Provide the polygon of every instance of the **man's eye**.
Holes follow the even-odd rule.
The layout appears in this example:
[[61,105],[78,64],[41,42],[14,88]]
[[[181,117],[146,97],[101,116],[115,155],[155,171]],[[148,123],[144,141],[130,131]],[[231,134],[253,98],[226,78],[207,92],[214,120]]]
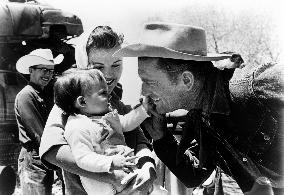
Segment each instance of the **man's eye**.
[[148,85],[154,85],[158,82],[154,81],[144,80],[143,82]]

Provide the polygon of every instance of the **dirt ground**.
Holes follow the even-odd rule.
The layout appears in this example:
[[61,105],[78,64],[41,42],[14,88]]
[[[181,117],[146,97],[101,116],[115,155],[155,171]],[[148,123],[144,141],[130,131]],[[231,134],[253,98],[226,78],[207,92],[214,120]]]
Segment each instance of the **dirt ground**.
[[[52,191],[52,195],[60,195],[64,194],[62,192],[62,187],[61,182],[60,180],[56,180],[56,181],[53,185]],[[20,186],[18,185],[15,190],[14,194],[12,195],[23,195],[21,191]]]

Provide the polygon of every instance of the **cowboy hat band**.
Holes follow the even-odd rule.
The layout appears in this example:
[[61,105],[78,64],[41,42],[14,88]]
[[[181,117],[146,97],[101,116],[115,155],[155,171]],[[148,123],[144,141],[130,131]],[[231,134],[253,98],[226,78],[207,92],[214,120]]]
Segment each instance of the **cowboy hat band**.
[[231,55],[224,54],[208,53],[207,48],[205,30],[201,28],[188,25],[177,24],[169,23],[162,23],[149,23],[145,24],[141,34],[140,40],[136,43],[125,46],[113,54],[116,57],[155,57],[168,58],[188,60],[201,61],[216,61],[225,59],[231,57]]
[[34,50],[30,53],[29,54],[22,57],[17,61],[16,66],[17,71],[23,74],[30,74],[29,69],[30,67],[38,65],[48,65],[53,66],[59,64],[63,61],[64,57],[62,54],[60,54],[55,58],[54,59],[50,49],[37,49],[35,50]]

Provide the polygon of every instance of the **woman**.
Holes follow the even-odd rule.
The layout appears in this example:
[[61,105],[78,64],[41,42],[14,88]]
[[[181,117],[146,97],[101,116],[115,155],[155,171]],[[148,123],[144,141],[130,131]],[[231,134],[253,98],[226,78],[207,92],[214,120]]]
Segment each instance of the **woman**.
[[[110,183],[117,187],[117,191],[121,191],[121,194],[129,194],[134,191],[141,191],[141,194],[146,194],[151,186],[156,176],[154,161],[149,147],[150,146],[141,129],[139,128],[125,134],[126,143],[129,147],[134,148],[136,155],[140,157],[138,161],[138,166],[139,170],[135,174],[130,174],[128,175],[122,171],[116,171],[108,175],[104,174],[89,172],[81,169],[76,165],[69,146],[63,136],[67,116],[57,107],[55,105],[50,114],[43,133],[41,143],[40,150],[41,160],[50,166],[54,165],[63,169],[64,173],[66,189],[66,194],[86,194],[81,185],[78,175],[95,179]],[[120,100],[120,96],[118,94],[122,91],[117,87],[122,71],[122,58],[115,58],[111,55],[120,48],[123,41],[123,36],[119,35],[107,26],[98,26],[89,33],[87,31],[80,36],[80,44],[78,44],[75,50],[76,63],[78,68],[89,69],[99,69],[105,76],[108,86],[110,97],[111,95],[110,103],[112,107],[118,110],[118,113],[123,115],[130,111],[131,107],[123,104]],[[118,178],[124,178],[125,184],[121,185]],[[131,184],[127,184],[130,180]],[[125,188],[126,183],[127,187]]]

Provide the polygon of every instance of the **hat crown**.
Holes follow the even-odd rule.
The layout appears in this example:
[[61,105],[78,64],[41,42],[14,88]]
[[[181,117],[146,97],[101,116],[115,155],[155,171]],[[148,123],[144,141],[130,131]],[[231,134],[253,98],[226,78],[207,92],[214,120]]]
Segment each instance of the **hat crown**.
[[207,50],[206,37],[205,30],[201,28],[187,25],[167,23],[149,23],[144,25],[141,38],[140,43],[152,45],[159,46],[167,48],[184,53],[196,55],[207,56]]
[[113,54],[113,56],[118,57],[154,57],[167,58],[187,60],[202,61],[216,61],[232,57],[231,55],[225,54],[215,54],[207,52],[206,36],[205,31],[203,28],[182,24],[156,22],[153,23],[146,23],[143,27],[143,29],[139,40],[129,45],[124,46]]
[[53,58],[53,55],[51,50],[49,49],[38,49],[34,50],[27,55],[23,56],[18,60],[16,64],[16,68],[20,73],[25,74],[30,74],[29,68],[33,66],[39,65],[54,66],[61,63],[63,61],[64,57],[62,54],[60,54],[55,58]]
[[37,56],[45,59],[49,61],[53,62],[53,58],[54,60],[52,52],[50,49],[38,49],[34,50],[27,55],[36,56]]

